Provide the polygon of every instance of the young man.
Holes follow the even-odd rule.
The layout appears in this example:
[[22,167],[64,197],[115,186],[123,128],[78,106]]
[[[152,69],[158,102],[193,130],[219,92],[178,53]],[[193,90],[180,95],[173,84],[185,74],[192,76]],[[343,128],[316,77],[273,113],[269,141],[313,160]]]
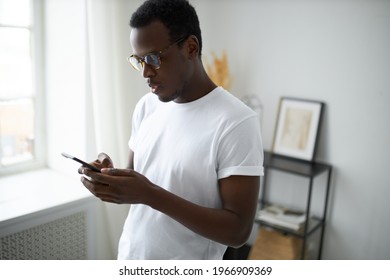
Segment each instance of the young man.
[[193,7],[185,0],[150,0],[142,4],[132,16],[130,24],[132,28],[130,38],[134,54],[128,58],[134,68],[140,71],[152,90],[138,102],[134,112],[131,138],[129,142],[130,152],[129,169],[115,169],[109,157],[103,153],[93,164],[102,169],[101,174],[81,167],[80,172],[91,177],[91,181],[82,177],[83,184],[97,197],[107,202],[132,204],[119,244],[118,259],[222,259],[227,246],[238,247],[245,243],[251,231],[257,204],[260,180],[263,173],[263,151],[258,119],[255,113],[227,91],[213,83],[206,73],[201,60],[202,39],[197,15]]

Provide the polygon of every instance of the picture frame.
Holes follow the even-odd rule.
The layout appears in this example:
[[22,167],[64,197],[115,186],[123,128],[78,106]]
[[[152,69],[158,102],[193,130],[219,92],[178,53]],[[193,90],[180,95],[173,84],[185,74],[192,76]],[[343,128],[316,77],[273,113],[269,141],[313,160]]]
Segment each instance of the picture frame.
[[279,101],[278,115],[275,130],[272,149],[272,153],[279,155],[306,161],[313,161],[316,153],[319,133],[325,104],[319,101],[309,100],[287,97],[281,97]]

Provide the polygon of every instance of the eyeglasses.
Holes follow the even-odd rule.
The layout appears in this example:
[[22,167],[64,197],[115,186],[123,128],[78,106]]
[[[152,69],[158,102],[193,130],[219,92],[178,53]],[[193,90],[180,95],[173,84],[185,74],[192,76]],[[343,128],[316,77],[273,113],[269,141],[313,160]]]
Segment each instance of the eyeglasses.
[[167,47],[162,50],[149,53],[142,57],[136,56],[138,55],[132,54],[131,56],[127,57],[127,61],[132,65],[132,67],[138,71],[142,71],[144,67],[145,63],[151,66],[153,69],[158,70],[161,66],[161,55],[167,51],[170,47],[183,41],[187,37],[184,37],[177,40],[172,43]]

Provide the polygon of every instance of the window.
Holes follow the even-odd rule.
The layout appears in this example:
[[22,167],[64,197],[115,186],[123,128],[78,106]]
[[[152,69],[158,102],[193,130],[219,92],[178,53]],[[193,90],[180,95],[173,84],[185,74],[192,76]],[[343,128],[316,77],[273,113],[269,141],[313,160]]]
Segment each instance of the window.
[[42,79],[43,75],[41,19],[42,15],[42,6],[40,1],[35,0],[0,0],[0,175],[42,165],[43,161],[43,104]]

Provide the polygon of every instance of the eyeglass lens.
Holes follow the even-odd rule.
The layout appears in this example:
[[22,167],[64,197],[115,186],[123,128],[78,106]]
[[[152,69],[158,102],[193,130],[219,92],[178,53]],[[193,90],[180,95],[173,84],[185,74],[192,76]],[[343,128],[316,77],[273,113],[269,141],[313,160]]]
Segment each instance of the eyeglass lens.
[[160,62],[159,58],[157,54],[149,54],[142,58],[140,58],[133,56],[129,58],[129,62],[131,63],[134,68],[140,71],[144,68],[144,63],[145,63],[156,69],[158,69],[160,66]]
[[160,63],[159,56],[156,54],[148,54],[150,55],[146,55],[144,58],[145,63],[146,63],[151,66],[155,68],[156,68],[160,67]]

